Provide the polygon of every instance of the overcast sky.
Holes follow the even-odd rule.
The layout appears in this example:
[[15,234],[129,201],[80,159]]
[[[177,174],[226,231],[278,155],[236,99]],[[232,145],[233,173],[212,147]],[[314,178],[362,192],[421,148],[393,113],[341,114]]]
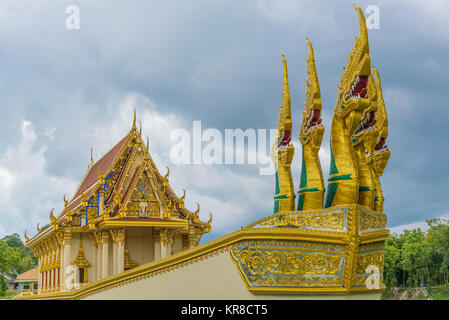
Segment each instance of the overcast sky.
[[[358,20],[351,1],[304,1],[282,0],[212,1],[63,1],[1,0],[0,8],[0,236],[13,233],[34,235],[36,223],[47,224],[50,208],[63,208],[63,195],[72,196],[90,161],[90,148],[94,147],[94,159],[98,159],[126,134],[131,127],[133,106],[143,125],[143,134],[150,137],[150,150],[161,172],[170,167],[170,182],[177,194],[187,189],[186,206],[194,211],[197,201],[201,204],[200,216],[207,221],[209,211],[214,213],[213,230],[204,240],[210,240],[273,213],[274,176],[260,176],[258,165],[175,165],[170,161],[171,131],[181,127],[191,132],[193,120],[200,120],[203,128],[232,129],[275,129],[281,100],[282,63],[280,54],[285,54],[288,64],[293,116],[293,135],[296,148],[292,171],[296,189],[299,183],[301,153],[297,140],[304,100],[307,48],[304,38],[309,37],[313,43],[323,101],[323,122],[326,128],[320,155],[325,176],[329,169],[329,136],[338,83],[358,29]],[[371,62],[380,72],[389,121],[388,145],[392,156],[382,178],[388,226],[400,231],[402,226],[449,214],[448,179],[449,93],[447,89],[449,74],[449,4],[445,1],[374,1],[356,1],[364,11],[369,4],[380,8],[380,29],[369,31]],[[80,30],[66,29],[66,7],[72,3],[80,8]]]

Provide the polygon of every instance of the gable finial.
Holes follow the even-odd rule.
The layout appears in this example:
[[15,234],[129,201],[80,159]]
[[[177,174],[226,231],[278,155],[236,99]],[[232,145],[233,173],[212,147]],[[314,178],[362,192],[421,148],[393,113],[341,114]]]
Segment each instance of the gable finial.
[[91,146],[91,161],[90,165],[91,167],[94,163],[93,156],[93,149]]
[[133,120],[132,131],[136,131],[136,110],[134,107],[134,116]]

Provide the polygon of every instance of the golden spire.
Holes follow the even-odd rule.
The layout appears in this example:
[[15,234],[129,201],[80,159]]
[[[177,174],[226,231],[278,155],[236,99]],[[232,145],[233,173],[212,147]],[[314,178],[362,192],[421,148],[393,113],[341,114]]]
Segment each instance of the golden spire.
[[291,113],[291,101],[289,91],[288,77],[287,64],[286,60],[285,55],[282,55],[283,69],[283,83],[282,102],[280,110],[278,128],[278,130],[283,131],[291,131],[292,126]]
[[132,131],[136,131],[136,110],[134,107],[134,116],[133,120]]
[[148,152],[149,152],[149,139],[147,135],[147,143],[146,147]]
[[143,122],[139,121],[140,125],[139,132],[140,135],[142,135],[142,123]]

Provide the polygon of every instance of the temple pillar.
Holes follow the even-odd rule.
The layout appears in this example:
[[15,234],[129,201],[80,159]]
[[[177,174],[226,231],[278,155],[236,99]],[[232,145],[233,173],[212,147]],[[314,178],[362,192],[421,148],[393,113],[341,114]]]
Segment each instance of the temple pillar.
[[191,248],[195,247],[195,233],[193,228],[192,227],[189,231],[188,239],[189,243],[189,248]]
[[117,253],[118,257],[117,259],[118,263],[117,268],[117,273],[123,272],[124,270],[124,249],[125,243],[126,233],[124,229],[121,229],[119,232],[119,238],[117,242]]
[[100,242],[96,248],[96,280],[97,280],[101,279],[102,271],[102,247]]
[[71,289],[66,287],[66,281],[70,275],[69,270],[67,269],[70,265],[71,240],[72,236],[70,232],[65,232],[63,236],[62,251],[61,272],[62,272],[61,281],[61,291],[67,291]]
[[124,229],[112,229],[111,231],[110,229],[111,236],[113,243],[113,274],[119,273],[124,271],[124,246],[125,238],[126,234]]
[[161,259],[165,258],[171,255],[171,245],[170,230],[168,229],[163,229],[160,233],[160,245]]
[[112,274],[116,274],[117,273],[118,261],[117,263],[118,255],[118,249],[117,244],[114,240],[112,245],[113,247],[112,253],[113,255],[112,260],[113,265],[112,266]]
[[161,246],[160,231],[158,230],[154,230],[153,228],[153,235],[154,253],[154,261],[161,259]]
[[56,268],[55,271],[55,291],[57,292],[61,291],[58,289],[60,289],[59,284],[59,268]]
[[42,293],[41,292],[42,279],[41,270],[41,257],[39,257],[37,258],[38,262],[38,294]]
[[102,250],[102,278],[108,277],[109,273],[109,241],[108,232],[102,232],[101,242],[103,243],[101,244]]
[[186,250],[189,249],[189,237],[186,235],[182,235],[182,250]]
[[53,292],[54,290],[54,269],[50,270],[50,292]]

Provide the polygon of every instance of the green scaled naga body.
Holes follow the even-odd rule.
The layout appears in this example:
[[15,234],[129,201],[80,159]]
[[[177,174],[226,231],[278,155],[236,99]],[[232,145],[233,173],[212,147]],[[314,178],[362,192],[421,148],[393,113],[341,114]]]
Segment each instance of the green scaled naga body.
[[302,160],[300,184],[298,192],[298,198],[297,211],[323,208],[324,192],[324,182],[322,170],[318,153],[320,149],[325,127],[321,124],[322,120],[321,117],[322,101],[312,45],[309,39],[305,39],[309,49],[309,57],[307,60],[307,71],[306,94],[305,110],[303,112],[303,119],[301,127],[299,140],[302,145]]

